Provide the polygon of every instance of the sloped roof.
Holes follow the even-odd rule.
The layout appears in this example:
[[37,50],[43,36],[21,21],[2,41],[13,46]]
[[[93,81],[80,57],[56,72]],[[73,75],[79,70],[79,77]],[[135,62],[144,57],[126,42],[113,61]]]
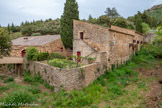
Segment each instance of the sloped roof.
[[41,46],[53,41],[60,38],[60,35],[46,35],[44,36],[35,36],[21,37],[17,39],[12,40],[12,45],[27,46]]

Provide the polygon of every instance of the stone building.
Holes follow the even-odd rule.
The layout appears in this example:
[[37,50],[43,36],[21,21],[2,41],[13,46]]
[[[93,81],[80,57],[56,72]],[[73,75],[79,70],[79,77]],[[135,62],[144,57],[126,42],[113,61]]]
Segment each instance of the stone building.
[[38,48],[39,51],[42,52],[46,52],[50,53],[55,52],[61,53],[62,55],[66,56],[66,51],[61,40],[60,35],[48,35],[44,36],[35,36],[21,37],[12,41],[12,49],[10,54],[11,56],[24,57],[25,53],[25,52],[27,48],[32,46]]
[[[139,50],[141,46],[143,43],[144,38],[143,35],[135,31],[122,28],[114,26],[111,26],[108,30],[108,28],[93,24],[88,23],[81,21],[74,20],[73,25],[74,23],[73,35],[74,33],[73,42],[73,55],[75,55],[82,56],[87,58],[90,57],[94,57],[96,58],[96,62],[106,65],[111,68],[111,66],[115,64],[116,66],[124,63],[128,60],[131,54],[135,53],[135,51]],[[81,62],[86,63],[84,64],[88,63],[87,59],[83,59]]]

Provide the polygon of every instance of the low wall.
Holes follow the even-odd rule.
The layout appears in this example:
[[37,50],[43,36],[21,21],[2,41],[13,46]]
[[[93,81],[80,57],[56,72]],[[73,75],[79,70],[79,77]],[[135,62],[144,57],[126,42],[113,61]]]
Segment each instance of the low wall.
[[98,63],[95,63],[81,67],[77,68],[69,69],[62,69],[55,67],[53,67],[47,64],[45,64],[38,62],[32,62],[28,63],[28,66],[24,64],[24,68],[30,70],[31,73],[34,74],[40,74],[44,80],[48,82],[50,85],[55,87],[55,90],[56,92],[60,90],[61,89],[65,89],[63,90],[69,91],[77,89],[82,89],[84,87],[88,86],[90,84],[101,75],[104,74],[104,70],[106,70],[106,68],[102,65]]

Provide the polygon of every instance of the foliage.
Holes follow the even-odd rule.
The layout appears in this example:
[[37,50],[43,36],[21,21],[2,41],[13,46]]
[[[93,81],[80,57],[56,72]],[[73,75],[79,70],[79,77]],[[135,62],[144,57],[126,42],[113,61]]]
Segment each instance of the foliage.
[[39,52],[37,48],[33,47],[28,47],[26,50],[26,55],[25,55],[27,60],[32,61],[36,61],[38,57]]
[[48,54],[47,52],[40,52],[38,55],[38,59],[36,60],[40,61],[47,60]]
[[81,66],[79,65],[78,65],[74,62],[70,60],[62,59],[53,59],[49,61],[49,64],[52,66],[62,68],[75,68]]
[[60,32],[62,41],[65,47],[68,48],[72,49],[73,45],[72,43],[73,37],[73,21],[74,19],[78,20],[79,18],[78,4],[77,3],[75,0],[66,0],[65,6],[64,8],[64,12],[62,16],[61,17]]
[[[99,17],[96,22],[98,23],[96,24],[102,25],[106,27],[108,27],[111,23],[110,18],[108,16],[104,15],[100,16]],[[92,17],[91,20],[93,19]]]
[[[44,35],[51,34],[49,35],[59,34],[60,30],[60,20],[58,19],[55,20],[49,19],[45,21],[39,20],[35,22],[36,21],[34,21],[30,23],[28,22],[22,23],[20,27],[21,29],[22,34],[25,35],[31,36],[32,34],[34,35],[38,35],[36,36],[40,35]],[[39,33],[41,34],[38,34]]]
[[24,75],[24,81],[30,83],[35,83],[36,82],[43,83],[44,81],[40,75],[39,74],[37,75],[30,76],[32,75],[28,72],[25,72]]
[[5,78],[4,83],[13,82],[14,80],[14,78],[12,77],[10,77],[6,79]]
[[116,18],[113,24],[113,25],[118,26],[124,28],[128,28],[128,25],[126,19],[122,18],[123,17],[119,17],[117,18]]
[[[20,91],[22,92],[14,92],[6,96],[1,98],[0,101],[2,103],[4,103],[10,106],[6,106],[9,107],[16,108],[18,108],[20,105],[22,108],[21,103],[24,107],[25,104],[29,104],[36,100],[33,96],[28,93],[29,92],[23,91],[24,92]],[[5,106],[1,106],[3,107],[1,108],[5,108],[7,107]],[[15,106],[12,106],[13,105]]]
[[65,57],[59,53],[54,52],[50,54],[50,59],[55,59],[56,58],[61,59],[65,59]]
[[158,20],[162,19],[162,8],[154,8],[154,9],[146,11],[146,12],[148,15],[153,17],[157,19]]
[[40,93],[40,89],[35,87],[32,87],[28,89],[28,91],[33,93],[34,94],[39,94]]
[[38,33],[32,33],[31,36],[40,36],[42,34]]
[[20,32],[13,32],[15,33],[10,33],[10,36],[11,40],[16,39],[22,36],[22,33]]
[[143,33],[147,33],[150,29],[149,25],[148,24],[143,22],[141,25],[142,25],[142,31]]
[[107,8],[105,12],[107,16],[111,18],[115,18],[120,16],[116,9],[117,8],[114,8],[110,9],[112,8]]
[[97,59],[95,57],[88,57],[87,59],[90,65],[92,63]]
[[0,28],[0,59],[2,56],[6,56],[10,54],[9,53],[11,49],[11,42],[8,31],[6,29],[2,28]]
[[134,22],[134,23],[136,27],[136,31],[141,32],[139,33],[143,33],[142,28],[142,23],[145,23],[149,25],[149,27],[153,28],[156,27],[157,27],[158,21],[157,19],[153,17],[148,15],[146,11],[143,13],[142,13],[138,11],[138,13],[136,15],[129,17],[128,18],[129,21]]
[[144,45],[141,49],[141,50],[136,53],[136,56],[133,56],[132,60],[136,63],[144,62],[147,63],[151,61],[152,60],[154,60],[154,58],[162,57],[162,51],[161,50],[162,46],[152,45]]
[[9,90],[9,87],[5,86],[1,86],[0,88],[0,92],[3,91]]

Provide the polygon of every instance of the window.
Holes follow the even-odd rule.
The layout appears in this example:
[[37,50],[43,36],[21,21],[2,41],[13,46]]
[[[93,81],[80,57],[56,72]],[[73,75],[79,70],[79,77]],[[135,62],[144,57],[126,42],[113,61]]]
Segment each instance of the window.
[[61,52],[63,52],[63,47],[60,48]]
[[137,41],[137,44],[139,44],[139,41]]
[[137,40],[133,40],[133,43],[137,42],[135,41]]
[[84,38],[83,35],[84,35],[83,32],[80,32],[80,39],[84,40],[82,39]]

